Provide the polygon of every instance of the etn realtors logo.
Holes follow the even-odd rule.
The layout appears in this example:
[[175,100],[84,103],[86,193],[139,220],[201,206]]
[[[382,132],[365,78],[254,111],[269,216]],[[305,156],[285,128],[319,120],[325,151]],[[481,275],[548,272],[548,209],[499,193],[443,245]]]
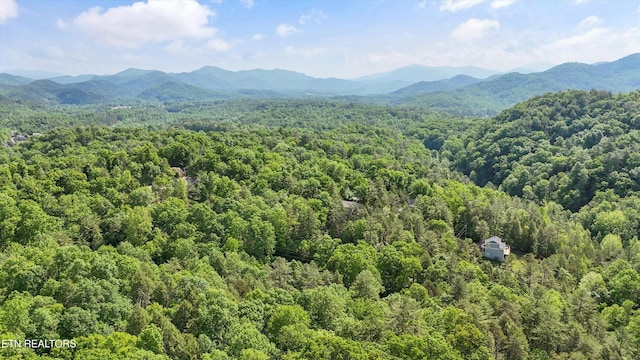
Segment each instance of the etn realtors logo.
[[0,348],[21,348],[42,349],[65,348],[75,348],[77,345],[75,339],[67,340],[63,340],[57,339],[53,340],[49,339],[30,339],[18,340],[8,339],[0,340]]

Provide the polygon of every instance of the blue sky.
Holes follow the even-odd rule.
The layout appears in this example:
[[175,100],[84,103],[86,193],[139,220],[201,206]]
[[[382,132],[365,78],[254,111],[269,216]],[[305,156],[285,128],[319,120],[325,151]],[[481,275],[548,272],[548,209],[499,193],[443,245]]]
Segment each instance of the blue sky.
[[544,63],[557,64],[570,61],[590,63],[613,60],[640,51],[640,0],[395,0],[391,1],[223,0],[148,0],[138,1],[102,0],[0,0],[0,72],[16,69],[44,70],[73,75],[86,73],[110,74],[132,67],[173,72],[191,71],[206,65],[218,66],[229,70],[281,68],[305,73],[312,76],[351,78],[389,70],[412,64],[432,66],[476,66],[502,71]]

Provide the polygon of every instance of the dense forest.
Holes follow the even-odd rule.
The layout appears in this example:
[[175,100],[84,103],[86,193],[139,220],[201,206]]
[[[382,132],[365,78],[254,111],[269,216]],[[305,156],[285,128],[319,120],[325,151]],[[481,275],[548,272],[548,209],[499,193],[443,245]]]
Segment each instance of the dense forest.
[[589,92],[573,91],[537,97],[514,107],[458,136],[449,137],[443,147],[443,153],[455,164],[455,168],[469,175],[471,179],[480,184],[492,183],[509,194],[541,202],[553,201],[574,212],[578,212],[583,224],[599,240],[608,234],[621,235],[625,242],[640,234],[640,91],[616,95],[606,92],[593,91]]
[[[640,356],[640,91],[617,95],[599,91],[569,91],[532,98],[489,119],[455,118],[422,109],[359,104],[344,100],[270,100],[250,99],[105,106],[47,106],[28,102],[0,104],[0,236],[0,339],[73,339],[75,346],[35,349],[4,346],[0,349],[2,359],[635,359]],[[499,236],[512,247],[504,264],[482,258],[478,244],[491,236]]]

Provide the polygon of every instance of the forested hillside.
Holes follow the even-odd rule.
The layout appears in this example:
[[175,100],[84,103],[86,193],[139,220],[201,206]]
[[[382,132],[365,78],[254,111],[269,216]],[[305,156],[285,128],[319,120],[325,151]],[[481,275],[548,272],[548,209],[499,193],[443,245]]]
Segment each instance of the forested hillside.
[[[618,96],[600,92],[569,92],[540,97],[519,105],[489,121],[457,120],[420,110],[324,101],[243,101],[193,104],[175,103],[163,107],[73,108],[54,109],[27,105],[2,105],[2,126],[31,136],[0,149],[0,329],[1,339],[74,339],[77,347],[52,349],[0,348],[2,358],[85,359],[629,359],[640,357],[640,254],[637,182],[619,182],[622,177],[598,178],[594,188],[582,188],[581,179],[592,177],[590,158],[597,158],[608,173],[636,175],[639,92]],[[504,264],[482,259],[477,243],[493,235],[501,236],[513,249]],[[558,190],[537,193],[537,183],[557,176]],[[501,189],[475,186],[459,169],[480,184],[491,181]],[[507,185],[522,172],[530,174],[521,184]],[[488,165],[492,145],[503,151]],[[548,179],[537,170],[547,166]]]
[[617,95],[598,91],[571,91],[537,97],[510,109],[458,137],[449,138],[442,148],[444,155],[450,158],[455,167],[481,185],[490,182],[509,194],[540,202],[553,201],[579,214],[583,224],[598,240],[609,234],[621,235],[625,243],[640,233],[640,91]]
[[542,72],[529,74],[511,73],[493,77],[479,82],[473,82],[466,86],[457,87],[453,90],[432,92],[421,83],[396,91],[397,96],[390,100],[395,104],[405,104],[433,109],[456,115],[473,116],[493,116],[501,111],[533,97],[547,93],[573,89],[588,91],[592,89],[599,89],[614,92],[628,92],[640,88],[640,54],[633,54],[615,61],[591,65],[578,63],[565,63]]
[[246,125],[255,128],[279,127],[329,130],[347,124],[378,126],[400,131],[407,134],[431,139],[431,141],[444,141],[444,137],[451,133],[464,131],[474,119],[459,119],[424,109],[363,104],[349,101],[322,99],[221,99],[217,100],[197,102],[171,101],[164,104],[106,105],[78,107],[74,106],[59,106],[53,107],[35,103],[8,104],[0,107],[0,127],[7,128],[27,134],[42,132],[62,126],[87,125],[164,127],[169,125],[187,126],[194,128],[210,129],[225,125]]

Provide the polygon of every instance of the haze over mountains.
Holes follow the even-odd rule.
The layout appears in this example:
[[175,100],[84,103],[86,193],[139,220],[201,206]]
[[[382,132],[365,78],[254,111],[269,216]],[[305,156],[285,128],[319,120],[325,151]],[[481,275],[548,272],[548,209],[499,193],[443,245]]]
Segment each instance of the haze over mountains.
[[218,67],[208,66],[187,73],[167,73],[155,70],[130,69],[111,75],[58,76],[48,79],[40,80],[4,73],[0,74],[0,100],[7,102],[20,101],[30,101],[54,104],[82,104],[149,101],[187,101],[244,97],[265,98],[284,97],[345,96],[354,101],[426,107],[460,115],[491,115],[514,104],[540,94],[568,89],[590,90],[595,89],[616,92],[626,92],[640,87],[640,52],[614,61],[591,65],[579,63],[565,63],[541,72],[501,74],[477,67],[430,67],[414,65],[387,72],[350,80],[333,78],[316,78],[288,70],[256,70],[229,71]]
[[411,65],[388,72],[375,74],[350,80],[333,78],[316,78],[300,73],[281,69],[267,70],[262,69],[231,71],[209,65],[188,73],[166,73],[154,70],[144,70],[132,68],[110,75],[95,75],[87,74],[75,76],[62,75],[42,77],[43,72],[34,72],[35,77],[29,77],[27,71],[18,71],[0,74],[0,84],[17,86],[27,84],[37,80],[49,80],[61,84],[77,84],[98,80],[105,80],[135,91],[145,88],[150,84],[160,85],[166,82],[178,82],[211,90],[234,90],[243,89],[287,91],[294,90],[301,90],[334,94],[380,94],[389,93],[419,81],[437,81],[463,74],[480,79],[499,74],[498,72],[477,67],[433,67],[418,65]]
[[[607,62],[591,65],[579,63],[567,63],[556,66],[546,71],[528,74],[510,73],[477,81],[463,77],[455,77],[449,80],[434,82],[419,82],[392,93],[392,103],[432,108],[458,115],[485,115],[489,116],[534,96],[568,89],[587,90],[593,89],[610,91],[615,93],[631,91],[640,87],[640,54],[636,53],[612,62]],[[449,88],[443,89],[438,88],[443,86]]]

